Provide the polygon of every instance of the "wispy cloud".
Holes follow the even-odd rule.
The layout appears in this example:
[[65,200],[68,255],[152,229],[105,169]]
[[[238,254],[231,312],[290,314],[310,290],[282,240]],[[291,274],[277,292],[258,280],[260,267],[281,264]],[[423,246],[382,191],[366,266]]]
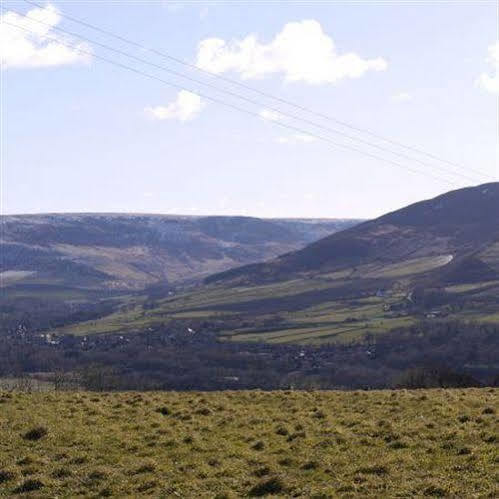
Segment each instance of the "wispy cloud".
[[482,73],[478,79],[478,85],[485,90],[493,94],[499,94],[499,40],[497,42],[489,46],[488,50],[489,54],[487,61],[492,67],[492,75],[486,73]]
[[183,9],[185,5],[184,3],[176,1],[168,0],[163,0],[163,5],[171,12],[177,12]]
[[392,96],[392,100],[399,103],[411,101],[413,97],[412,94],[411,94],[407,92],[398,92]]
[[281,144],[294,144],[301,143],[306,144],[314,142],[317,140],[316,137],[306,134],[295,134],[287,136],[282,136],[277,138],[276,141]]
[[154,118],[160,120],[175,119],[184,122],[189,121],[197,117],[205,105],[200,96],[194,93],[185,90],[181,90],[174,101],[165,106],[148,107],[144,110]]
[[278,121],[282,120],[283,116],[279,113],[278,112],[266,109],[261,109],[258,114],[261,118],[268,121]]

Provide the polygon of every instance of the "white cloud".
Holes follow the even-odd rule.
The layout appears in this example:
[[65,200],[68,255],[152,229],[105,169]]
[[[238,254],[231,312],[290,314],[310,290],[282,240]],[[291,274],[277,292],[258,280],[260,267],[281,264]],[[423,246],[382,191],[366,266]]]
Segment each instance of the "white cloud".
[[397,93],[392,96],[392,100],[396,102],[406,102],[412,100],[412,96],[410,93],[406,92],[401,92]]
[[316,137],[306,134],[292,134],[294,135],[286,136],[282,136],[277,138],[276,141],[281,144],[309,143],[317,141]]
[[258,114],[261,118],[267,121],[278,121],[282,120],[283,116],[279,113],[278,112],[266,109],[261,109]]
[[493,94],[499,94],[499,41],[495,42],[497,43],[490,45],[488,49],[489,55],[486,61],[491,64],[492,68],[492,75],[484,73],[480,76],[478,80],[478,84],[485,90]]
[[184,90],[180,90],[177,95],[176,100],[165,106],[150,107],[146,108],[146,112],[158,120],[172,119],[176,119],[183,122],[192,120],[198,115],[205,105],[200,96],[194,93]]
[[[0,17],[0,57],[4,68],[29,68],[48,67],[89,62],[92,57],[88,54],[83,54],[78,48],[88,52],[92,50],[86,43],[80,43],[73,48],[63,45],[64,39],[51,29],[60,22],[61,18],[56,8],[50,4],[43,8],[36,8],[29,10],[25,17],[9,10]],[[24,29],[19,29],[11,25],[19,26]]]
[[282,74],[286,81],[301,81],[312,84],[335,83],[346,78],[357,78],[362,76],[368,71],[383,71],[388,67],[384,58],[365,59],[353,52],[339,54],[333,39],[324,33],[319,22],[312,20],[304,20],[300,22],[291,22],[286,24],[270,43],[266,44],[259,41],[256,35],[251,34],[242,39],[229,41],[218,38],[210,38],[201,41],[198,47],[197,65],[201,68],[217,73],[232,71],[239,73],[243,79],[261,78],[271,74]]

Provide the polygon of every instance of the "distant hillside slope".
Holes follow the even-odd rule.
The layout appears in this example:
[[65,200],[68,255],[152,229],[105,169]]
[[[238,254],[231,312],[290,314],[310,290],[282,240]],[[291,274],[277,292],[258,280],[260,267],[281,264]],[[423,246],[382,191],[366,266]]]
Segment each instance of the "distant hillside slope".
[[2,229],[0,271],[2,286],[53,286],[116,290],[135,290],[158,284],[175,284],[198,280],[207,275],[252,262],[266,260],[299,248],[331,233],[355,225],[355,220],[317,220],[287,219],[265,220],[256,218],[220,216],[199,217],[156,215],[100,214],[46,214],[6,216],[1,218]]
[[234,280],[249,283],[269,282],[288,279],[304,273],[316,274],[371,264],[386,265],[408,260],[427,257],[441,257],[441,262],[447,264],[441,278],[451,281],[477,280],[477,274],[488,279],[496,278],[499,274],[499,182],[449,192],[431,200],[423,201],[324,238],[300,250],[283,255],[272,261],[230,270],[209,278],[208,282],[230,281]]
[[205,286],[179,293],[136,299],[97,320],[68,321],[57,331],[65,333],[84,334],[109,332],[142,331],[146,328],[162,328],[167,321],[187,321],[193,331],[206,326],[225,340],[317,344],[333,342],[352,342],[425,322],[421,330],[430,331],[432,322],[474,321],[484,324],[499,324],[499,182],[447,193],[431,200],[418,203],[319,240],[298,251],[293,251],[265,263],[257,263],[226,271],[207,278]]

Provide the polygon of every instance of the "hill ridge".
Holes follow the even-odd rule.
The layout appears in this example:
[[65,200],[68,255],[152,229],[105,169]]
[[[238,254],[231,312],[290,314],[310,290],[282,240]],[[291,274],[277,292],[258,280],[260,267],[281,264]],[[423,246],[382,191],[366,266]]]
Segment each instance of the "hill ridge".
[[0,277],[9,272],[10,280],[14,272],[23,284],[41,282],[58,282],[80,287],[116,289],[142,289],[150,285],[160,283],[167,285],[195,281],[208,274],[253,261],[265,260],[301,246],[324,235],[354,224],[355,220],[317,219],[263,219],[245,216],[207,216],[107,213],[49,213],[47,214],[5,215],[0,218],[2,229],[1,239],[3,258],[0,264]]
[[206,282],[221,282],[227,280],[239,279],[245,282],[257,282],[287,279],[301,272],[313,272],[337,270],[342,268],[361,265],[374,261],[395,262],[403,258],[450,254],[457,258],[473,252],[482,250],[495,242],[499,237],[499,181],[452,191],[428,200],[418,202],[318,240],[301,249],[280,256],[272,261],[229,270],[207,278]]

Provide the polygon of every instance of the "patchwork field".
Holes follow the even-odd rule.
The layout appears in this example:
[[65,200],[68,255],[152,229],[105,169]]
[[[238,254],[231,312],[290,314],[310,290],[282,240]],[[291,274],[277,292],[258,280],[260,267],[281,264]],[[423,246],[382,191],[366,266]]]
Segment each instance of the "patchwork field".
[[144,307],[144,300],[132,300],[115,313],[99,320],[80,323],[59,329],[61,333],[86,334],[139,330],[160,325],[176,319],[193,320],[241,319],[242,324],[246,315],[251,314],[251,327],[235,326],[229,322],[227,329],[220,333],[224,339],[239,341],[299,342],[310,343],[329,341],[348,341],[369,331],[373,333],[385,332],[396,327],[413,323],[414,319],[410,317],[402,317],[398,314],[387,314],[385,305],[399,301],[404,295],[400,293],[385,298],[372,296],[351,300],[334,299],[335,287],[344,285],[344,281],[337,281],[330,279],[298,279],[272,285],[226,289],[210,286],[170,298],[156,301],[153,308]]
[[[403,274],[393,280],[393,273],[404,273],[407,267],[413,273],[425,266],[444,262],[444,257],[437,258],[411,260],[406,267],[399,265],[386,267],[366,266],[363,272],[376,274],[377,280],[361,280],[350,277],[353,270],[328,274],[321,276],[299,278],[271,284],[226,288],[215,285],[210,285],[149,303],[143,298],[131,299],[116,312],[99,320],[79,323],[59,329],[60,333],[85,334],[125,331],[139,331],[151,327],[156,327],[178,319],[189,321],[219,321],[225,324],[219,336],[228,341],[263,341],[271,343],[291,343],[314,344],[354,341],[368,333],[375,335],[384,333],[397,328],[409,326],[425,318],[433,308],[412,310],[408,298],[411,287],[410,281]],[[492,301],[487,301],[487,296],[497,296],[499,281],[485,281],[466,284],[449,286],[445,288],[450,300],[466,299],[466,307],[443,306],[436,320],[443,316],[447,320],[468,320],[497,323],[497,305]],[[356,268],[355,273],[363,271]],[[384,270],[388,275],[382,276]]]
[[270,495],[276,497],[397,497],[418,496],[497,497],[497,407],[499,393],[497,389],[440,390],[364,392],[292,392],[90,393],[0,393],[0,495],[7,496],[30,492],[37,497],[119,496],[190,497],[237,497]]

